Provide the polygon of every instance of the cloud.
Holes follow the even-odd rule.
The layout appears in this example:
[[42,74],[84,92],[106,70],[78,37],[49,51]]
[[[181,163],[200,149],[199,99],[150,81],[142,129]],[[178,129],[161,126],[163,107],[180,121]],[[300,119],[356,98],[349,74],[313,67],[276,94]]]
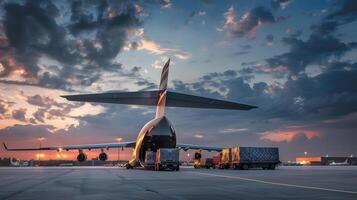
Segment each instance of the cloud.
[[336,11],[326,16],[326,19],[341,18],[349,22],[357,17],[357,5],[356,1],[352,0],[345,0],[338,3],[342,3],[341,4],[340,8]]
[[235,37],[253,36],[258,28],[266,24],[276,22],[276,20],[272,13],[266,8],[261,6],[256,7],[243,14],[238,21],[235,21],[235,13],[234,8],[235,7],[231,6],[224,15],[225,17],[225,23],[223,28],[227,30],[229,35]]
[[194,137],[200,139],[204,138],[205,137],[201,134],[194,134]]
[[40,122],[45,123],[44,119],[45,121],[45,118],[46,110],[44,109],[39,108],[35,113],[34,111],[33,115],[34,119]]
[[273,44],[274,36],[271,34],[267,34],[269,35],[266,35],[267,46],[272,46]]
[[19,108],[21,109],[13,110],[12,113],[12,117],[17,120],[24,122],[26,122],[27,121],[25,116],[26,114],[27,109],[23,108]]
[[163,8],[170,8],[172,5],[171,0],[158,0],[158,2],[162,7]]
[[229,128],[227,129],[221,130],[220,133],[233,133],[244,132],[248,130],[248,128]]
[[144,39],[143,39],[139,41],[137,47],[138,50],[145,50],[150,52],[151,53],[161,55],[165,54],[166,55],[170,55],[174,56],[179,59],[184,60],[190,58],[190,54],[186,52],[182,51],[178,49],[170,48],[164,48],[159,45],[159,44],[152,40]]
[[289,143],[293,141],[295,139],[302,136],[307,138],[309,140],[315,137],[319,137],[321,133],[317,132],[308,130],[297,131],[285,130],[279,130],[277,131],[272,131],[264,132],[260,138],[262,140],[267,140],[278,143],[283,142]]
[[269,74],[276,78],[284,78],[287,72],[288,72],[288,68],[286,66],[282,65],[272,67],[258,63],[253,63],[252,62],[253,66],[244,67],[244,68],[240,70],[240,72],[243,76],[243,74],[249,75],[260,74]]
[[[42,87],[55,88],[70,90],[77,86],[89,86],[94,82],[99,80],[104,72],[120,73],[122,69],[121,64],[113,60],[122,49],[128,40],[129,34],[133,30],[138,28],[141,24],[134,6],[126,2],[122,2],[113,6],[112,3],[104,1],[93,2],[79,1],[73,1],[70,7],[70,18],[65,18],[62,20],[57,20],[58,12],[63,15],[64,10],[60,10],[50,1],[40,3],[31,1],[22,4],[16,3],[5,3],[3,6],[5,12],[3,21],[4,29],[0,31],[4,31],[6,38],[6,42],[1,42],[4,47],[0,49],[0,62],[3,69],[0,73],[0,77],[5,78],[0,80],[2,82],[29,85],[37,85]],[[52,63],[57,63],[52,65],[43,62],[43,60],[48,60]],[[12,23],[15,21],[19,23]]]
[[[156,69],[162,69],[165,64],[168,60],[170,58],[166,57],[160,57],[160,59],[156,60],[155,60],[153,64],[151,64],[152,67]],[[171,65],[174,64],[171,60]]]
[[201,17],[206,15],[206,12],[204,11],[192,11],[188,18],[186,19],[185,24],[186,25],[191,24],[195,18]]
[[8,102],[4,100],[0,99],[0,115],[2,115],[9,111],[9,108],[10,106]]
[[286,9],[293,1],[294,0],[272,0],[271,3],[272,7],[276,9],[280,8],[282,9]]
[[246,51],[238,51],[232,54],[235,56],[238,56],[247,54],[250,52]]
[[52,107],[53,106],[62,107],[71,105],[67,103],[61,103],[57,102],[53,99],[49,97],[45,96],[42,96],[37,94],[32,96],[27,96],[27,103],[37,106],[47,108],[47,109]]
[[297,74],[305,70],[308,65],[315,64],[321,65],[326,63],[329,59],[329,58],[333,58],[337,59],[344,55],[347,52],[356,47],[356,43],[345,43],[333,36],[324,36],[312,34],[306,41],[294,38],[283,38],[284,43],[290,46],[290,51],[267,59],[266,60],[269,66],[274,68],[275,67],[284,66],[289,70],[291,74]]

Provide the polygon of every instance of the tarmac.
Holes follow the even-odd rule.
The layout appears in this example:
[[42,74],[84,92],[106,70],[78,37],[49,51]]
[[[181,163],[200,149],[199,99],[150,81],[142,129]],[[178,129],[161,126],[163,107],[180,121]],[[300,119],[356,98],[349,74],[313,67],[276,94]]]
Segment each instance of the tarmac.
[[241,170],[197,169],[182,167],[179,172],[163,171],[158,172],[138,169],[128,170],[116,167],[4,167],[0,168],[0,199],[49,199],[53,200],[64,199],[139,199],[172,200],[185,199],[270,199],[329,199],[333,200],[346,199],[357,200],[357,166],[292,166],[290,167],[280,167],[275,170]]

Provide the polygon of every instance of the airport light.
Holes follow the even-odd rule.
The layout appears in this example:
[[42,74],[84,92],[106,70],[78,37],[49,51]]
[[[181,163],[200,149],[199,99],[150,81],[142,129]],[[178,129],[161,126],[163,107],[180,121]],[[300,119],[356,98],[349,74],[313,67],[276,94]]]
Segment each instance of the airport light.
[[[117,159],[118,164],[119,166],[120,158],[120,149],[118,146]],[[116,139],[117,142],[122,142],[123,140],[123,138],[119,137],[117,138]]]
[[65,154],[58,153],[56,156],[58,159],[62,158],[66,158],[68,156]]
[[[45,139],[44,137],[40,137],[36,139],[39,141],[39,157],[38,155],[39,164],[40,166],[41,161],[41,157],[44,157],[44,154],[43,155],[41,150],[42,146],[42,141],[46,140]],[[42,154],[43,156],[41,156]]]
[[37,156],[36,157],[39,159],[45,157],[45,154],[39,153],[35,155]]

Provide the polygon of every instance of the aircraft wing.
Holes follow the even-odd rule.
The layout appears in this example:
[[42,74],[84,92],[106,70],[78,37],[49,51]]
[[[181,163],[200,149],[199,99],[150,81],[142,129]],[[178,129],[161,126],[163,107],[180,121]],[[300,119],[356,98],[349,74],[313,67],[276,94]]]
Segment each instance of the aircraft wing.
[[218,152],[222,150],[224,148],[222,147],[217,147],[203,146],[199,145],[185,144],[176,144],[177,148],[180,148],[184,150],[192,149],[195,150],[201,150],[214,151],[218,151]]
[[[125,92],[101,93],[97,94],[93,94],[71,95],[61,96],[68,100],[73,101],[89,102],[106,103],[124,104],[139,105],[148,105],[155,106],[157,105],[161,90],[155,90],[153,91]],[[167,91],[166,103],[165,107],[183,107],[202,108],[219,109],[242,110],[249,110],[258,107],[255,106],[233,102],[198,96],[184,94],[175,92]]]
[[134,148],[136,143],[135,141],[131,141],[132,142],[107,143],[97,144],[75,145],[59,146],[42,147],[40,149],[39,147],[31,148],[8,148],[6,144],[4,142],[3,145],[6,151],[27,151],[46,150],[58,150],[56,151],[65,150],[71,150],[90,149],[105,149],[112,148],[127,147]]

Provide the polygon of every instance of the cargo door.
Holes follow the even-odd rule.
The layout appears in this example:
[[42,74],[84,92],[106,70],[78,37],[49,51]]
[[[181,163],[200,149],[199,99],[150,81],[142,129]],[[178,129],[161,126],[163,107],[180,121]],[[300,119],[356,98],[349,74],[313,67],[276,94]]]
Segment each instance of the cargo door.
[[233,147],[231,151],[233,152],[231,152],[232,156],[232,163],[240,163],[240,148],[238,147]]

